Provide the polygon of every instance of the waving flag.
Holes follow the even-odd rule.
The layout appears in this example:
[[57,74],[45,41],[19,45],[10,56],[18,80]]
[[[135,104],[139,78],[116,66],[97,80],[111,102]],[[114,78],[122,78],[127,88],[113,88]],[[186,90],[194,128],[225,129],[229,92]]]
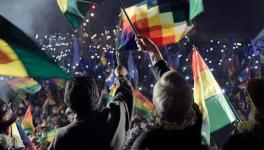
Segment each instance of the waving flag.
[[16,121],[16,123],[15,124],[18,130],[20,136],[22,140],[25,147],[29,150],[36,150],[36,147],[35,146],[29,138],[28,136],[23,129],[20,124]]
[[14,122],[11,126],[11,132],[12,138],[16,139],[16,144],[15,142],[16,146],[16,147],[23,148],[27,145],[24,145],[23,140],[20,135],[18,127],[16,123]]
[[[183,0],[179,1],[165,0],[148,0],[133,6],[126,9],[129,17],[140,35],[148,36],[150,38],[155,42],[157,46],[162,46],[178,42],[190,31],[192,27],[191,22],[197,15],[203,11],[203,7],[202,0],[191,0],[187,1]],[[136,49],[135,44],[134,38],[135,36],[129,22],[124,14],[122,14],[122,21],[121,28],[122,26],[122,31],[119,38],[119,51],[125,50],[129,50]]]
[[35,129],[33,125],[32,111],[32,107],[30,106],[28,106],[28,108],[26,112],[25,116],[22,122],[22,128],[26,131],[30,132],[34,132]]
[[114,100],[115,94],[117,89],[115,85],[114,84],[111,88],[111,89],[108,96],[108,103],[112,103]]
[[41,79],[53,78],[61,78],[68,79],[71,77],[50,58],[43,52],[41,50],[36,43],[33,42],[29,37],[16,27],[0,15],[0,75],[12,76],[21,77],[33,77]]
[[18,93],[26,93],[33,94],[41,90],[41,88],[42,88],[40,84],[31,78],[17,78],[7,81],[9,85],[10,85],[12,89]]
[[46,134],[40,137],[39,137],[38,141],[43,142],[52,142],[56,135],[60,132],[62,128],[56,128],[58,129],[54,129],[50,131]]
[[156,115],[156,111],[152,102],[142,94],[139,90],[135,89],[133,92],[135,103],[135,108],[134,112],[140,116],[145,117],[143,118],[155,117]]
[[251,75],[249,67],[247,67],[243,70],[242,71],[238,77],[238,80],[242,83],[244,83],[248,81],[251,77]]
[[107,81],[105,81],[109,89],[111,89],[113,86],[115,82],[116,77],[114,73],[114,68],[113,70],[112,68],[111,73],[107,79],[105,80]]
[[80,11],[79,11],[76,0],[57,0],[57,3],[60,9],[64,15],[68,20],[71,24],[74,29],[78,29],[80,24],[81,24],[84,19],[84,17]]
[[192,55],[192,64],[194,80],[194,97],[195,103],[197,103],[203,115],[202,135],[203,135],[208,143],[210,142],[210,133],[214,132],[237,120],[237,117],[225,96],[224,96],[222,91],[215,79],[202,58],[199,53],[195,50]]

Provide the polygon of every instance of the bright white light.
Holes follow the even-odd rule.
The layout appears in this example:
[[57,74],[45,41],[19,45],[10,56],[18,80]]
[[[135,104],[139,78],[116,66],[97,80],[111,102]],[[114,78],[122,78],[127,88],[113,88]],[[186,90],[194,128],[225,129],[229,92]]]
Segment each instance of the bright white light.
[[142,89],[142,87],[139,87],[140,92]]
[[95,17],[93,16],[96,14],[92,13],[90,15],[91,17]]
[[188,76],[186,76],[185,79],[188,80],[191,78]]

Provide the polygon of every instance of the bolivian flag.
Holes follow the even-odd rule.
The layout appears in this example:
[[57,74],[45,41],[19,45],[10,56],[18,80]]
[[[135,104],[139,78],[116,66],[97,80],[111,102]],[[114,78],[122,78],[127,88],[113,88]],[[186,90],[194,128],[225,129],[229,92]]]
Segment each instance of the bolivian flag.
[[156,115],[156,111],[154,106],[152,102],[142,94],[139,90],[136,89],[133,91],[135,103],[135,108],[134,112],[139,115],[145,118],[151,117],[155,117]]
[[108,103],[112,103],[114,101],[115,95],[117,89],[115,85],[112,85],[111,89],[108,95]]
[[42,87],[41,86],[38,82],[31,78],[16,78],[8,81],[7,82],[15,92],[20,93],[25,93],[34,94],[39,91],[40,91]]
[[197,103],[200,108],[201,112],[203,113],[203,117],[202,134],[205,138],[207,143],[209,143],[210,139],[210,133],[216,131],[237,120],[237,117],[233,109],[229,104],[228,100],[227,100],[218,84],[202,58],[199,53],[195,50],[193,51],[192,60],[192,64],[194,79],[194,97],[195,103]]
[[46,134],[40,137],[39,137],[38,141],[43,142],[52,142],[56,135],[60,132],[62,128],[56,128],[58,129],[54,129],[50,131]]
[[[60,9],[64,15],[68,20],[71,24],[74,29],[78,29],[80,24],[81,24],[84,19],[84,18],[83,14],[79,11],[76,0],[57,0],[58,5]],[[88,11],[88,6],[87,9]]]
[[25,131],[34,132],[35,129],[33,125],[32,111],[32,107],[30,106],[28,106],[28,108],[26,112],[25,116],[22,122],[22,127]]
[[33,77],[41,79],[52,78],[60,78],[69,79],[69,75],[51,59],[43,52],[41,50],[36,43],[31,40],[27,35],[20,30],[4,18],[5,17],[0,16],[0,75],[12,76],[21,77]]

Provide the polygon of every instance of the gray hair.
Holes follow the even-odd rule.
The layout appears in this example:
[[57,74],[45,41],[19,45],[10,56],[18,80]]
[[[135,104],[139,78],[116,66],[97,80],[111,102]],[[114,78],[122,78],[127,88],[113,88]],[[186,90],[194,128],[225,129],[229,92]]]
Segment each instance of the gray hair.
[[193,103],[193,97],[192,90],[181,74],[175,71],[169,71],[162,76],[162,77],[155,85],[153,93],[153,101],[157,111],[158,116],[162,119],[164,119],[173,122],[182,120],[187,114],[191,111]]

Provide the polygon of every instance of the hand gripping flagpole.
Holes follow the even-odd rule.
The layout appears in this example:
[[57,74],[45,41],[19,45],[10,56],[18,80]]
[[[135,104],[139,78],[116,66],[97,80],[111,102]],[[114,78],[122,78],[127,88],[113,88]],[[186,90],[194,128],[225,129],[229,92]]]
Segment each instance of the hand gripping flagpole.
[[[136,28],[129,17],[125,9],[125,7],[122,1],[123,0],[119,0],[120,5],[122,10],[126,17],[129,23],[132,28],[133,31],[136,37],[140,36],[139,35],[136,29]],[[120,59],[120,52],[119,54],[118,50],[116,50],[116,55],[117,65],[120,65],[121,64]],[[118,42],[120,34],[119,33],[117,38],[116,45],[116,49],[118,49]],[[121,26],[121,21],[120,24]]]

